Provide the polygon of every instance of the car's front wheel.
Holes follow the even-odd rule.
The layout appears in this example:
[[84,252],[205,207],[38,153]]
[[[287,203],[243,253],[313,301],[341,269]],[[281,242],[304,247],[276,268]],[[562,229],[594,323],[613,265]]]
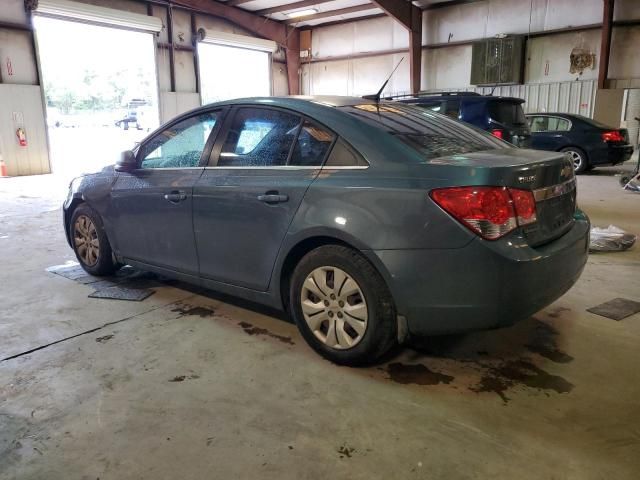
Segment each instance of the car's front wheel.
[[290,305],[292,314],[302,335],[310,346],[324,357],[338,364],[351,365],[360,365],[373,362],[391,348],[397,340],[395,310],[390,293],[382,277],[370,263],[359,253],[347,247],[336,245],[329,245],[315,249],[304,256],[294,270],[290,285]]
[[573,163],[575,173],[582,173],[590,169],[589,163],[587,159],[586,153],[582,150],[576,147],[567,147],[560,150],[563,152],[568,153]]
[[103,227],[102,219],[92,208],[85,204],[77,206],[72,216],[70,226],[70,231],[73,248],[77,258],[84,270],[93,275],[99,276],[108,275],[114,272],[119,268],[113,258],[112,250]]

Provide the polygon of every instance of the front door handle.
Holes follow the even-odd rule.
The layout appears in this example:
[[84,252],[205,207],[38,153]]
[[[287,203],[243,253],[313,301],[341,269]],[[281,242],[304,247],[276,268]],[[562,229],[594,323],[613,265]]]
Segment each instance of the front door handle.
[[268,192],[263,195],[260,195],[256,198],[260,201],[265,203],[272,204],[278,203],[287,202],[289,198],[288,195],[280,194],[276,192]]
[[170,202],[176,204],[187,199],[187,196],[185,192],[179,191],[172,191],[172,192],[168,194],[164,194],[164,199]]

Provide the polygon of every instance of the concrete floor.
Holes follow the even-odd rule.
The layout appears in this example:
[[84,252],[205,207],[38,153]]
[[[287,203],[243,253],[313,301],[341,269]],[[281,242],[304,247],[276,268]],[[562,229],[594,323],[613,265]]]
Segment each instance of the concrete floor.
[[[142,303],[87,298],[92,288],[44,271],[74,258],[63,237],[58,206],[66,188],[50,177],[0,179],[0,360],[0,372],[0,479],[259,478],[263,479],[388,478],[469,479],[489,478],[546,479],[637,479],[640,474],[640,313],[617,322],[585,312],[587,308],[619,296],[640,301],[640,246],[628,252],[593,255],[579,283],[558,302],[512,328],[451,338],[430,339],[418,347],[402,349],[379,366],[363,369],[340,368],[321,359],[306,346],[293,325],[269,312],[191,289],[164,286]],[[612,168],[579,177],[579,203],[598,226],[613,224],[640,234],[640,195],[621,191]]]

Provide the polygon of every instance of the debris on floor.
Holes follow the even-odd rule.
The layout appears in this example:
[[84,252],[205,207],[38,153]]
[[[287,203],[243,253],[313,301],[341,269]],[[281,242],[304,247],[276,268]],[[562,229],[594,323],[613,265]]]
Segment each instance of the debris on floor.
[[340,454],[340,458],[345,458],[343,457],[351,458],[354,452],[355,454],[356,450],[356,449],[345,444],[342,444],[336,451]]
[[640,302],[638,302],[622,298],[616,298],[614,299],[591,308],[587,309],[588,312],[614,320],[619,321],[625,318],[640,312]]
[[636,169],[636,174],[630,177],[626,176],[621,177],[620,182],[625,190],[631,191],[633,192],[640,193],[640,173],[637,173]]
[[148,272],[143,272],[128,266],[122,268],[112,275],[104,277],[97,277],[89,274],[76,262],[68,262],[65,264],[49,267],[46,271],[91,287],[95,290],[88,296],[92,298],[111,299],[134,301],[142,301],[156,292],[150,288],[164,285],[160,277]]
[[186,380],[195,379],[199,379],[200,377],[201,376],[195,374],[192,374],[188,375],[180,375],[173,378],[168,381],[171,382],[182,382]]
[[94,340],[99,343],[104,343],[114,337],[114,335],[112,334],[110,334],[108,335],[98,337]]
[[590,236],[590,242],[589,249],[591,252],[614,251],[623,251],[632,247],[636,240],[636,235],[631,234],[613,225],[609,225],[607,228],[591,227]]

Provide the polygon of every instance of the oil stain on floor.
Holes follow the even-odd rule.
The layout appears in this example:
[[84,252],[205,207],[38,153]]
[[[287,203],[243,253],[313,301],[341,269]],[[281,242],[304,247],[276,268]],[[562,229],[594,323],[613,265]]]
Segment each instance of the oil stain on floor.
[[497,393],[506,404],[510,399],[506,393],[509,389],[521,386],[532,388],[547,393],[550,391],[557,393],[569,393],[575,386],[562,377],[550,374],[535,365],[529,361],[524,359],[517,359],[519,360],[507,361],[500,365],[488,367],[486,371],[482,376],[478,384],[468,388],[475,393],[490,392]]
[[183,304],[179,304],[171,310],[172,312],[179,313],[179,317],[190,316],[198,316],[202,318],[212,317],[215,313],[215,310],[206,307],[198,306],[194,306]]
[[433,371],[422,364],[414,364],[392,363],[388,365],[386,370],[391,380],[397,383],[406,384],[428,385],[447,384],[451,382],[455,377]]
[[250,335],[265,335],[278,340],[283,343],[293,345],[295,344],[291,338],[292,337],[283,336],[275,334],[263,328],[257,327],[247,322],[242,321],[237,324],[244,330],[244,332]]
[[[447,374],[454,361],[455,370],[464,372],[466,390],[476,393],[493,393],[499,396],[506,405],[510,400],[509,391],[528,389],[543,393],[548,396],[552,394],[567,394],[573,390],[574,385],[563,377],[549,373],[539,366],[539,357],[558,364],[566,364],[573,361],[573,357],[558,348],[558,341],[561,337],[560,333],[550,325],[532,317],[517,330],[505,331],[504,338],[483,334],[476,336],[448,339],[432,342],[426,349],[421,348],[406,355],[409,362],[393,362],[380,369],[388,375],[388,379],[396,383],[429,386],[440,386],[439,388],[459,388],[454,384],[455,376]],[[549,316],[554,318],[562,314],[566,309],[552,310]]]

